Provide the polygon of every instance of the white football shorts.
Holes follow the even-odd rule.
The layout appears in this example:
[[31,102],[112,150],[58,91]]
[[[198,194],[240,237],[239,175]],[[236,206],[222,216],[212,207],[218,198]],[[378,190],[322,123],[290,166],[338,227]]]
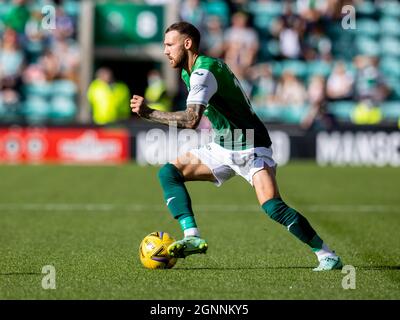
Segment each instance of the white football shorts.
[[216,181],[214,182],[217,186],[221,186],[227,180],[236,175],[242,176],[244,178],[253,186],[252,178],[255,173],[261,170],[266,166],[274,168],[277,164],[272,157],[272,148],[260,147],[252,148],[244,150],[231,150],[224,148],[216,143],[212,142],[199,148],[188,151],[200,160],[202,164],[206,165],[212,172],[215,177]]

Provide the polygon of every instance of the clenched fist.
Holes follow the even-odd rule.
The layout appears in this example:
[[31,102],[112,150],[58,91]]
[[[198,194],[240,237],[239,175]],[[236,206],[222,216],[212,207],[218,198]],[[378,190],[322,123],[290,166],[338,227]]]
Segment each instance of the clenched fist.
[[140,116],[142,117],[147,115],[148,114],[153,110],[147,106],[144,101],[144,98],[142,97],[137,95],[133,95],[132,99],[130,101],[130,105],[132,112],[136,113]]

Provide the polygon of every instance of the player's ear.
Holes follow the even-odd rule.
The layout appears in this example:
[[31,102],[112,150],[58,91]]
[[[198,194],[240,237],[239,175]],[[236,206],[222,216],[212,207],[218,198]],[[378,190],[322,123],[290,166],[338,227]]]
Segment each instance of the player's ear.
[[191,38],[187,37],[184,41],[184,45],[185,49],[189,50],[192,46],[193,42]]

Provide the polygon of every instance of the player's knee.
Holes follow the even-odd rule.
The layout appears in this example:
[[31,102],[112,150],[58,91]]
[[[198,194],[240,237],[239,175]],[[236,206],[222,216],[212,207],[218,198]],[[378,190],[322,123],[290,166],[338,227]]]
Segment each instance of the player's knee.
[[181,182],[183,181],[183,177],[179,170],[173,165],[171,163],[167,163],[159,169],[158,173],[158,177],[162,185],[166,182]]

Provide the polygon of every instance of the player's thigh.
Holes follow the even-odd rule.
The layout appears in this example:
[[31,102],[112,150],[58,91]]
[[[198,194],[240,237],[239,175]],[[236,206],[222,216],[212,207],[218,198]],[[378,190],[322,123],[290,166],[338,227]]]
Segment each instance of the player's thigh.
[[201,162],[196,156],[189,152],[188,152],[171,162],[171,163],[178,168],[183,175],[186,181],[208,181],[215,182],[215,177],[212,172],[210,168]]
[[256,192],[257,198],[260,204],[261,205],[270,199],[280,197],[278,186],[276,179],[276,167],[271,167],[265,166],[263,169],[257,172],[253,175],[253,185]]

